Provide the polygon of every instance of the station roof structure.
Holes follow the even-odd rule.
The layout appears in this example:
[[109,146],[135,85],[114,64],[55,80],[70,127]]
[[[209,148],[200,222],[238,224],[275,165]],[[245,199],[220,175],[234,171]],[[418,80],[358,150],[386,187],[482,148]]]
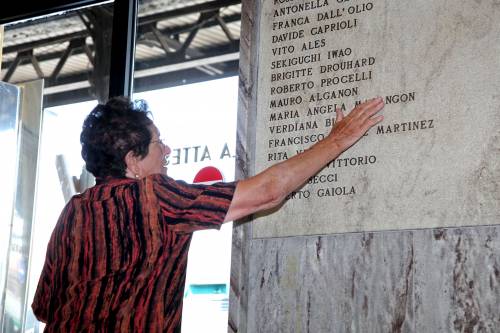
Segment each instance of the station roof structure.
[[[134,83],[135,91],[143,91],[237,75],[239,54],[241,9],[241,0],[197,0],[193,1],[171,0],[141,0],[139,4],[136,41]],[[92,17],[98,11],[105,16],[107,12],[112,18],[113,6],[112,2],[92,6],[92,1],[87,1],[90,5],[83,8],[74,8],[61,6],[61,12],[40,18],[22,19],[22,15],[10,15],[20,20],[13,22],[7,22],[5,26],[0,81],[17,83],[40,78],[45,78],[45,96],[51,96],[49,104],[57,105],[93,99],[91,74],[95,61],[96,39],[100,38],[98,31],[93,25]],[[40,9],[32,9],[41,15],[45,13]],[[0,17],[0,23],[5,23],[5,17]]]

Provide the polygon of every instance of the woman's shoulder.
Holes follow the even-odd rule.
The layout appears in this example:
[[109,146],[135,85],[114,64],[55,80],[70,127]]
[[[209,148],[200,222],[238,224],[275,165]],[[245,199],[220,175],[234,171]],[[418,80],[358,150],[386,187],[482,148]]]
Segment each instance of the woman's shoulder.
[[72,197],[72,201],[88,200],[93,201],[98,201],[107,200],[118,192],[128,189],[133,190],[134,188],[138,188],[138,185],[140,181],[136,179],[112,177],[110,177],[103,179],[97,179],[95,185],[87,189],[83,192]]

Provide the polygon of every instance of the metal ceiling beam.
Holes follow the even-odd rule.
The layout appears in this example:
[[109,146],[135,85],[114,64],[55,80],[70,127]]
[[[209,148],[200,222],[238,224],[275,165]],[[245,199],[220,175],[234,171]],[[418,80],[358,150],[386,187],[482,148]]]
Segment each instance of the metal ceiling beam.
[[192,68],[209,65],[236,60],[239,59],[239,52],[235,52],[211,57],[205,57],[197,59],[190,60],[180,63],[159,66],[147,69],[137,70],[135,76],[137,78],[171,72]]
[[[42,47],[74,40],[80,40],[85,37],[90,36],[87,30],[83,30],[78,32],[73,33],[23,44],[11,46],[4,48],[4,61],[2,65],[3,68],[9,68],[12,64],[14,60],[5,60],[5,54],[24,51],[28,51],[38,47]],[[157,31],[163,37],[180,33],[185,33],[191,30],[193,25],[191,24],[181,26],[168,28]],[[156,37],[148,36],[154,32],[150,26],[143,25],[139,31],[139,36],[136,43],[147,43],[151,40],[156,40]],[[59,59],[64,56],[65,51],[57,51],[49,53],[36,55],[39,62],[49,61]],[[195,49],[188,49],[187,54],[193,58],[197,58],[203,55],[212,56],[212,51],[208,49],[202,52]],[[226,23],[238,22],[240,18],[240,14],[233,14],[223,18]],[[181,44],[179,41],[168,38],[171,47],[175,49],[180,48]],[[204,28],[209,28],[220,24],[215,20],[211,20],[204,25]],[[74,56],[84,53],[84,49],[76,49],[71,53]],[[87,45],[90,51],[94,51],[93,45]],[[236,39],[236,46],[239,40]]]
[[[216,77],[213,77],[197,71],[196,69],[189,69],[177,72],[173,75],[172,73],[161,74],[155,76],[135,79],[134,85],[136,93],[146,91],[171,87],[186,84],[206,81],[225,77],[238,75],[238,60],[217,65],[224,69],[224,74]],[[89,88],[72,89],[71,93],[65,92],[54,93],[44,96],[44,107],[50,107],[87,101],[96,98],[89,94]],[[158,110],[159,112],[163,110]]]
[[[58,60],[58,61],[63,57],[66,50],[63,50],[59,51],[55,51],[50,53],[40,54],[36,55],[39,62],[43,62],[47,61]],[[87,52],[86,50],[81,49],[77,49],[73,51],[71,55],[74,56],[80,55]],[[13,60],[7,60],[9,61],[4,61],[2,64],[2,68],[9,68],[13,62]],[[91,55],[95,50],[94,46],[92,45],[87,45]],[[25,51],[31,51],[31,49],[29,49]],[[92,61],[94,60],[92,55]],[[21,53],[23,52],[18,52]]]
[[3,79],[5,82],[9,82],[9,81],[17,67],[21,65],[23,62],[27,62],[31,63],[37,74],[38,78],[43,78],[44,74],[40,67],[39,63],[37,59],[32,50],[27,50],[29,51],[24,51],[17,54],[16,58],[9,68]]
[[227,23],[220,15],[220,13],[218,13],[215,18],[226,35],[229,40],[233,42],[234,38],[231,33],[227,25]]
[[78,50],[86,54],[89,61],[93,66],[94,62],[92,52],[89,47],[86,43],[85,38],[76,39],[72,40],[63,54],[60,58],[55,68],[50,76],[51,80],[56,80],[58,77],[60,72],[67,61],[68,58]]
[[[77,32],[61,35],[21,44],[7,46],[3,48],[3,54],[14,53],[30,50],[36,48],[50,45],[63,43],[75,39],[79,39],[83,37],[89,37],[90,35],[87,30],[83,30]],[[192,28],[192,24],[186,25],[175,27],[171,27],[159,30],[163,34],[171,35],[189,32]],[[222,16],[222,18],[226,24],[240,21],[240,14],[230,14],[232,15]],[[142,23],[139,17],[139,35],[149,30],[147,25]],[[216,21],[210,21],[205,24],[204,28],[212,27],[220,24]]]
[[204,13],[204,12],[217,10],[224,7],[241,4],[241,0],[215,0],[217,1],[212,1],[179,8],[171,10],[161,13],[152,14],[147,16],[141,17],[140,24],[148,24],[181,16],[198,13]]
[[[156,65],[153,66],[146,64],[141,68],[136,69],[135,74],[135,79],[143,78],[163,74],[181,71],[189,69],[195,69],[195,67],[211,65],[235,61],[239,60],[239,52],[235,51],[228,53],[221,52],[217,55],[207,56],[201,58],[189,60],[179,63],[167,63],[161,64],[156,61],[151,61]],[[73,77],[75,78],[70,77],[59,80],[58,83],[64,83],[54,86],[52,81],[48,79],[46,87],[44,90],[44,94],[48,95],[90,87],[90,82],[86,79],[88,75],[78,74]]]
[[[186,24],[173,27],[169,27],[159,30],[162,34],[171,35],[175,35],[183,33],[187,33],[193,29],[193,23],[189,23],[191,24]],[[237,22],[241,21],[241,13],[233,14],[226,15],[220,16],[226,24]],[[148,31],[150,25],[154,25],[156,22],[148,24],[143,23],[139,20],[139,32]],[[204,26],[204,28],[207,28],[219,25],[221,24],[216,20],[209,20]]]
[[63,43],[75,39],[80,39],[89,36],[88,30],[80,31],[63,35],[47,38],[41,40],[29,42],[28,43],[20,44],[9,46],[3,48],[3,54],[13,53],[18,52],[27,51],[35,48],[42,47],[50,45]]
[[200,14],[197,22],[193,28],[189,33],[187,37],[182,45],[180,50],[178,51],[185,54],[186,51],[189,46],[198,32],[200,28],[201,28],[218,13],[218,10],[214,11],[208,11],[201,13]]
[[9,5],[2,6],[2,9],[0,13],[0,25],[2,25],[24,20],[52,14],[64,11],[111,2],[110,0],[46,0],[42,1],[26,1],[19,5]]

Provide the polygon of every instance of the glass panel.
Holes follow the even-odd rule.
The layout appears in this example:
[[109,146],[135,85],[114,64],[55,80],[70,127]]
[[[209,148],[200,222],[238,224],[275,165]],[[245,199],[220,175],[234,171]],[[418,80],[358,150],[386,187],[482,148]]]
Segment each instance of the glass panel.
[[[209,166],[220,171],[220,178],[212,178],[212,181],[234,181],[235,172],[236,117],[238,77],[222,79],[137,94],[133,97],[145,99],[153,112],[155,123],[172,151],[168,163],[168,173],[171,177],[191,183],[196,183],[195,178]],[[212,230],[199,231],[194,234],[190,247],[189,254],[183,312],[182,333],[211,332],[227,332],[232,225],[228,223],[223,225],[220,231]]]
[[41,118],[41,112],[43,81],[38,80],[20,85],[22,98],[18,115],[17,151],[18,159],[16,164],[17,174],[14,179],[15,193],[14,209],[11,221],[11,229],[8,260],[4,319],[3,317],[3,332],[21,332],[24,319],[30,245],[36,181],[39,137]]
[[73,184],[73,177],[80,178],[83,166],[83,161],[80,155],[81,150],[79,140],[83,119],[95,105],[96,101],[79,103],[44,109],[39,163],[38,194],[36,203],[35,222],[33,233],[32,248],[37,250],[31,252],[30,274],[29,281],[30,289],[27,305],[27,327],[31,324],[35,332],[42,332],[44,325],[38,322],[34,316],[31,305],[45,258],[45,251],[51,234],[61,211],[71,195],[75,194],[76,189],[73,185],[72,191],[67,184]]
[[[221,170],[225,181],[234,180],[234,153],[236,130],[237,98],[237,84],[241,12],[241,4],[230,1],[224,3],[207,0],[168,2],[160,6],[153,2],[139,0],[139,13],[134,80],[135,98],[143,98],[148,101],[154,113],[156,124],[172,149],[168,170],[170,176],[193,183],[197,174],[203,167],[212,166]],[[225,224],[220,231],[201,231],[195,233],[190,247],[183,313],[182,332],[189,333],[204,331],[227,332],[230,255],[231,251],[231,224]],[[219,288],[220,284],[228,288]]]
[[[234,165],[237,82],[237,78],[232,78],[169,89],[151,91],[134,97],[147,99],[153,112],[154,120],[174,153],[169,167],[169,175],[192,182],[199,170],[207,166],[214,166],[220,170],[227,182],[234,178]],[[44,194],[38,197],[35,224],[35,234],[32,248],[45,249],[52,230],[65,203],[65,192],[60,184],[65,179],[79,178],[83,164],[80,154],[79,136],[83,119],[97,103],[95,101],[45,109],[40,162],[39,192]],[[231,224],[225,224],[221,231],[211,231],[197,232],[194,237],[190,254],[190,268],[188,268],[188,289],[195,291],[185,297],[185,309],[205,307],[205,318],[192,319],[195,312],[188,313],[186,322],[212,328],[210,332],[226,332],[228,299],[231,232]],[[35,251],[32,255],[30,284],[35,288],[45,257],[45,251]],[[165,112],[167,110],[182,110],[182,112]],[[188,98],[196,94],[200,99]],[[35,332],[42,329],[42,325],[37,326]],[[190,130],[186,130],[187,123],[191,124]],[[194,153],[198,146],[198,158]],[[203,276],[197,273],[204,270]],[[165,100],[169,101],[166,109]],[[225,101],[222,105],[219,100]]]
[[[12,218],[16,183],[18,153],[17,146],[17,135],[19,99],[20,92],[18,87],[8,84],[0,82],[0,147],[2,147],[2,152],[3,160],[0,164],[0,173],[2,176],[2,185],[0,189],[0,291],[0,331],[2,331],[3,323],[3,314],[8,312],[19,313],[19,304],[5,304],[6,294],[6,283],[8,267],[8,252],[10,240]],[[9,279],[13,278],[9,275]]]
[[[82,101],[91,101],[94,106],[96,98],[106,99],[108,91],[113,7],[110,3],[100,6],[95,6],[29,21],[13,23],[5,26],[2,53],[3,53],[0,80],[15,84],[41,78],[45,79],[44,107],[59,106]],[[21,332],[24,317],[25,331],[36,332],[41,330],[31,310],[31,304],[45,256],[45,251],[50,233],[64,202],[70,196],[48,196],[42,190],[42,200],[37,205],[41,216],[51,215],[52,219],[36,220],[40,225],[33,225],[32,247],[37,251],[32,251],[29,264],[31,269],[26,269],[31,227],[31,216],[34,212],[24,204],[18,206],[12,230],[12,238],[9,225],[2,227],[0,237],[0,290],[2,297],[0,301],[0,314],[6,312],[5,323],[0,322],[0,332]],[[64,166],[60,158],[58,164],[54,158],[50,163],[51,171],[56,172],[56,181],[57,193],[70,189],[74,180],[70,177],[61,177],[66,183],[60,183],[57,173],[57,166]],[[63,122],[60,127],[51,129],[56,137],[51,143],[57,149],[66,144],[66,126]],[[23,174],[18,189],[18,195],[24,196],[27,192],[21,184],[31,186],[33,194],[36,182],[32,175]],[[26,154],[20,161],[20,169],[36,165],[35,154]],[[81,181],[82,188],[94,182],[86,173],[82,177],[81,170],[76,175]],[[10,271],[8,280],[6,276],[7,265],[6,252],[10,241],[12,250],[9,263]],[[78,137],[81,129],[81,121],[75,113],[68,113],[68,118],[76,117],[79,124],[74,131]],[[6,189],[5,181],[14,181],[14,177],[5,177],[1,187]],[[5,297],[5,281],[8,281],[8,286],[9,297]],[[0,224],[12,220],[1,217]],[[9,161],[1,164],[3,169],[9,166]],[[35,151],[35,146],[31,145],[28,150]],[[2,209],[0,215],[9,211]],[[16,147],[7,144],[1,147]],[[24,293],[27,289],[28,294],[26,300]],[[1,200],[2,206],[8,200]],[[7,124],[1,119],[1,125]],[[48,121],[52,119],[49,112]],[[86,108],[86,114],[91,109]]]

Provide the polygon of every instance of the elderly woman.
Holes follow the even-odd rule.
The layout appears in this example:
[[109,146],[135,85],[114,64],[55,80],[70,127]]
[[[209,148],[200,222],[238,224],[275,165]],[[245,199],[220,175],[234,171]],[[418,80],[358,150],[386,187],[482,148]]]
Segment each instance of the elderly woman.
[[124,97],[111,99],[106,105],[99,105],[86,117],[81,135],[82,153],[87,168],[96,178],[96,185],[71,199],[63,210],[49,242],[45,262],[32,307],[38,319],[47,323],[45,332],[180,332],[183,293],[186,271],[188,249],[193,232],[200,229],[219,228],[223,222],[234,220],[256,212],[277,206],[289,194],[354,143],[383,118],[378,113],[383,107],[382,98],[374,99],[358,106],[344,118],[341,110],[337,111],[337,121],[330,135],[304,152],[274,166],[251,178],[234,183],[218,183],[211,185],[191,185],[171,179],[166,175],[165,158],[171,150],[160,138],[160,133],[150,118],[144,103],[133,103]]

